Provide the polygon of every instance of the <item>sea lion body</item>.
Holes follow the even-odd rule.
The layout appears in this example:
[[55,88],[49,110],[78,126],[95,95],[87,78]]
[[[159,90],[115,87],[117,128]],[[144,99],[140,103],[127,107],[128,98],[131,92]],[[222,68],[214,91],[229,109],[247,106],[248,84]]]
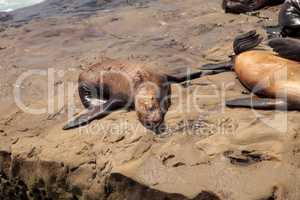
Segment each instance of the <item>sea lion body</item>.
[[236,13],[236,14],[254,11],[262,8],[266,6],[270,6],[279,4],[284,3],[284,0],[223,0],[222,6],[226,13]]
[[155,84],[157,87],[162,88],[167,81],[166,77],[162,75],[156,73],[144,64],[136,62],[131,61],[119,60],[108,60],[96,64],[92,66],[87,70],[83,72],[79,75],[78,83],[86,83],[94,86],[103,91],[103,96],[105,99],[112,98],[118,98],[133,104],[134,96],[136,95],[137,91],[142,84],[147,82]]
[[251,91],[259,95],[264,97],[275,98],[285,98],[289,104],[297,105],[300,109],[300,64],[298,62],[280,57],[271,52],[263,51],[258,51],[252,50],[240,54],[236,56],[234,64],[234,69],[241,83]]
[[[144,63],[124,60],[105,59],[105,60],[92,66],[87,70],[81,73],[78,80],[79,85],[78,90],[82,103],[87,109],[92,111],[80,116],[66,125],[64,130],[77,127],[87,123],[96,118],[102,115],[104,109],[105,112],[120,108],[135,108],[138,117],[141,123],[147,128],[152,129],[156,128],[163,122],[165,114],[170,104],[169,96],[171,93],[170,85],[166,76],[153,71],[150,66]],[[95,99],[100,99],[108,102],[107,106],[97,105],[98,102],[94,102]],[[93,108],[97,108],[95,112]]]

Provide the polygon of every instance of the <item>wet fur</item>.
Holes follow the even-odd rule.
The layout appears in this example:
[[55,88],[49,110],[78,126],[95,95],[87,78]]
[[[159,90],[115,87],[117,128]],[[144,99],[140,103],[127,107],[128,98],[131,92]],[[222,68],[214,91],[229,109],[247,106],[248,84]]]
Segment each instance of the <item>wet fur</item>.
[[238,14],[243,13],[254,11],[262,8],[266,6],[270,6],[280,4],[284,2],[284,0],[223,0],[222,6],[225,11],[225,12]]

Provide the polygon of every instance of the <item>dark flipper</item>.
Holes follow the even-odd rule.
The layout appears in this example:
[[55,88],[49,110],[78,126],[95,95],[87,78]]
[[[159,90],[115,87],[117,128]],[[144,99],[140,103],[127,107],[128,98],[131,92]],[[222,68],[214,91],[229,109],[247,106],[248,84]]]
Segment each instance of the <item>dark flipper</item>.
[[231,100],[226,101],[226,106],[231,107],[242,107],[258,109],[267,110],[273,110],[277,109],[282,110],[287,110],[288,108],[286,101],[278,99],[260,98],[253,98],[249,97],[247,98],[243,98]]
[[268,43],[270,47],[282,57],[293,60],[298,61],[300,61],[300,41],[295,39],[287,38],[277,38],[270,40],[269,43]]
[[186,71],[188,72],[185,73],[181,73],[176,75],[167,75],[167,78],[170,83],[179,83],[183,82],[197,78],[202,77],[207,75],[211,75],[221,73],[229,70],[225,69],[216,69],[214,70],[201,70],[193,72]]
[[282,4],[286,1],[284,0],[270,0],[272,1],[268,1],[268,5],[272,6]]
[[106,116],[108,113],[109,115],[109,111],[119,108],[124,105],[124,101],[114,99],[110,99],[112,100],[109,100],[105,103],[103,105],[99,105],[94,107],[87,110],[87,112],[77,117],[66,124],[63,128],[63,130],[66,130],[78,127],[89,123],[95,119]]
[[258,34],[257,34],[255,30],[251,31],[250,31],[244,34],[242,34],[238,36],[234,39],[233,46],[234,51],[236,55],[240,54],[241,53],[252,49],[259,45],[262,42],[263,38],[263,37]]
[[166,75],[169,82],[173,82],[178,83],[183,82],[189,80],[190,80],[201,77],[202,76],[202,72],[200,71],[194,71],[192,72],[188,70],[186,72],[178,73],[180,74],[172,75],[168,74]]
[[253,10],[248,1],[243,2],[239,1],[227,0],[223,0],[222,7],[226,13],[233,13],[237,14],[249,12]]
[[260,9],[266,6],[270,6],[280,4],[284,2],[284,0],[243,0],[223,0],[222,6],[225,11],[226,12],[239,14],[242,13],[249,12]]
[[200,67],[202,68],[199,69],[204,70],[222,70],[231,71],[233,68],[233,61],[228,61],[226,62],[225,62],[213,64],[212,63],[206,64]]

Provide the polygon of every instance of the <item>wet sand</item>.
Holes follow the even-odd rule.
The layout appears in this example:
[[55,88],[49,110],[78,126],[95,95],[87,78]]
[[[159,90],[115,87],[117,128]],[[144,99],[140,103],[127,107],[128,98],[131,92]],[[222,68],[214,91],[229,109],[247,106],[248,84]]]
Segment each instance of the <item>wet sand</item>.
[[[46,191],[46,196],[56,199],[78,199],[202,199],[263,200],[267,199],[286,200],[298,200],[300,195],[299,112],[265,111],[254,112],[248,109],[231,109],[222,107],[224,98],[229,99],[246,95],[246,89],[241,86],[234,73],[230,72],[196,79],[185,85],[176,84],[172,86],[172,105],[166,117],[167,130],[165,134],[157,136],[140,125],[134,111],[117,111],[103,119],[94,121],[86,127],[69,131],[60,130],[68,118],[67,113],[76,113],[83,109],[76,90],[77,75],[88,66],[99,61],[104,57],[133,59],[156,64],[154,67],[163,72],[173,73],[184,68],[195,69],[203,64],[227,60],[232,53],[232,40],[237,34],[255,29],[264,34],[263,25],[276,25],[279,6],[264,9],[254,16],[224,14],[221,8],[221,1],[188,0],[128,1],[98,1],[97,5],[90,0],[66,1],[50,0],[39,5],[13,12],[13,18],[2,22],[0,36],[0,102],[0,171],[12,178],[20,178],[30,190],[35,189]],[[53,99],[54,110],[50,113],[36,115],[24,112],[14,102],[14,88],[20,89],[23,102],[31,108],[47,108],[48,92]],[[20,85],[15,82],[25,72],[33,69],[49,73],[55,72],[55,77],[49,85],[54,86],[54,92],[47,89],[48,84],[47,75],[33,76]],[[66,103],[60,105],[59,101]]]

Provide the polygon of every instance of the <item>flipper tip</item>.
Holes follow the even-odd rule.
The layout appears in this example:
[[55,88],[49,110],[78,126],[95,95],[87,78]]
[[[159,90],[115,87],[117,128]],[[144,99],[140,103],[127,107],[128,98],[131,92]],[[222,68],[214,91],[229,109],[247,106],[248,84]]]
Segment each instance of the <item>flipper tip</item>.
[[64,130],[70,130],[72,127],[68,124],[67,124],[61,128]]
[[201,68],[198,69],[203,70],[216,70],[231,71],[233,67],[233,62],[231,59],[230,61],[219,63],[211,63],[205,64],[199,67]]
[[79,127],[80,125],[80,123],[76,123],[76,121],[72,121],[68,123],[61,128],[64,130],[68,130]]
[[229,107],[234,107],[232,108],[237,107],[241,107],[242,106],[241,102],[242,102],[241,98],[240,100],[234,99],[232,100],[227,100],[225,103],[226,106]]

